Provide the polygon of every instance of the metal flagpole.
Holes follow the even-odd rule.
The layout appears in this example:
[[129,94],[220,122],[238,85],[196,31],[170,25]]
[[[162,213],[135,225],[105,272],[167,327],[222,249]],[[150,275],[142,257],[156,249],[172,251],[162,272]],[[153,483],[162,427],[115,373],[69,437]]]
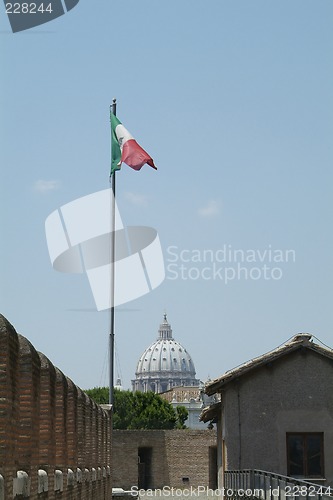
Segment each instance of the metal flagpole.
[[[116,204],[115,206],[116,184],[116,173],[115,169],[111,175],[112,202],[111,213],[112,220],[111,225],[111,281],[110,286],[111,300],[110,323],[109,346],[109,404],[112,405],[112,410],[113,412],[114,396],[114,341],[115,335],[114,331],[115,327],[115,308],[114,304],[115,280],[115,235],[116,225],[115,212]],[[116,116],[116,100],[114,97],[110,110]],[[112,161],[112,149],[111,151],[111,163]],[[111,149],[112,147],[112,136],[111,138]],[[112,127],[111,129],[111,135],[112,133]]]

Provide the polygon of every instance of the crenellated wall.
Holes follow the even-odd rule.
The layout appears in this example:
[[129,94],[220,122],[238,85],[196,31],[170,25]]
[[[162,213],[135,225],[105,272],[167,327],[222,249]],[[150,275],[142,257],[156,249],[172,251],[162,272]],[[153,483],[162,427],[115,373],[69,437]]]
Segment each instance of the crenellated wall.
[[29,498],[30,499],[99,500],[111,498],[111,413],[94,402],[42,354],[37,352],[32,345],[25,337],[18,335],[13,326],[0,314],[0,500]]

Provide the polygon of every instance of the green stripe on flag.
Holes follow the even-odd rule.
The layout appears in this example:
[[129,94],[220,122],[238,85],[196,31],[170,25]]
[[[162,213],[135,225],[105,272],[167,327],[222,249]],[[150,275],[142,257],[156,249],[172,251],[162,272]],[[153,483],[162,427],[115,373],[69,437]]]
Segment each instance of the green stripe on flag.
[[121,123],[115,115],[111,112],[110,111],[111,133],[111,166],[110,177],[115,171],[120,170],[121,166],[121,151],[117,138],[115,131],[117,125],[121,124]]

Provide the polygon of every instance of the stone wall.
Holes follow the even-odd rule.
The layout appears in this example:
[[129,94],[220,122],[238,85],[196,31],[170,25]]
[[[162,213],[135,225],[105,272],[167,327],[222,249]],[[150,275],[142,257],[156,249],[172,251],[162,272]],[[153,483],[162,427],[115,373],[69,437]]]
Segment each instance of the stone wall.
[[288,475],[287,462],[287,433],[324,433],[324,466],[326,485],[333,486],[333,365],[331,359],[307,349],[300,349],[246,374],[225,386],[222,396],[222,403],[220,419],[222,423],[223,457],[224,470],[247,469],[257,469],[274,472],[286,476]]
[[[216,430],[194,430],[186,429],[182,430],[114,430],[112,443],[113,465],[112,473],[114,486],[129,490],[134,486],[146,489],[167,487],[182,488],[196,488],[200,486],[216,488]],[[143,471],[140,478],[140,467],[145,467],[145,478]]]
[[0,315],[0,500],[5,500],[15,498],[81,500],[96,500],[110,498],[111,486],[111,414],[93,401],[42,354],[37,352],[26,338],[18,334],[6,319]]

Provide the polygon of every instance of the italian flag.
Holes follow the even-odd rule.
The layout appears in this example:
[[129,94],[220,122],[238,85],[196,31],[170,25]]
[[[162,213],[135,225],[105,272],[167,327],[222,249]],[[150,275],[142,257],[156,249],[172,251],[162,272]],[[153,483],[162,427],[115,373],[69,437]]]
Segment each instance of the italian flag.
[[148,154],[136,141],[133,137],[112,112],[110,113],[111,129],[112,155],[111,166],[111,176],[116,170],[120,170],[122,162],[126,163],[127,165],[136,170],[140,170],[142,166],[146,163],[155,169],[157,169],[152,158]]

